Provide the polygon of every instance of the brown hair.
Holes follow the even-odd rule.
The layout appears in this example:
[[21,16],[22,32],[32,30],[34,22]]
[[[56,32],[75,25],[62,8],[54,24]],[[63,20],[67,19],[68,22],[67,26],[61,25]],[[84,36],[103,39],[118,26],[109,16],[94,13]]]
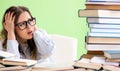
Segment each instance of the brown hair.
[[[6,13],[11,12],[9,13],[13,13],[13,16],[15,16],[14,24],[16,24],[18,21],[18,19],[21,13],[25,12],[25,11],[29,13],[32,19],[32,16],[28,8],[21,6],[16,7],[18,6],[12,6],[8,8],[5,12],[2,20],[2,24],[3,28],[1,32],[1,36],[4,40],[2,45],[4,50],[5,49],[7,48],[7,34],[8,34],[3,25],[3,24],[5,21],[5,17]],[[33,38],[27,41],[28,45],[30,48],[30,55],[31,59],[37,59],[37,49],[35,44]],[[19,43],[19,52],[22,53],[22,51],[20,51],[20,42],[21,42],[16,32],[17,31],[14,31],[15,33],[16,38]]]

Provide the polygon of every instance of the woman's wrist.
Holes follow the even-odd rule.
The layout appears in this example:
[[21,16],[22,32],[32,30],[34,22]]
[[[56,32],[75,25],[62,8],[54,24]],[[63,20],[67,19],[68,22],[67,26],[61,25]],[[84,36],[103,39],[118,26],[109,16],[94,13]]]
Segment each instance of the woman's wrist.
[[7,35],[8,40],[11,40],[16,39],[14,32],[12,32],[8,33],[8,37]]

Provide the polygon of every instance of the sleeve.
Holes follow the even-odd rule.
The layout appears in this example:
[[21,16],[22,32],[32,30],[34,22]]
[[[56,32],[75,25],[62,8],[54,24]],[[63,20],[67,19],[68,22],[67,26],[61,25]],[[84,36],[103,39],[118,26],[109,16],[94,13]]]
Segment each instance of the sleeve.
[[[51,40],[47,33],[43,30],[36,30],[33,35],[34,40],[38,50],[39,55],[40,53],[40,58],[45,58],[49,56],[53,53],[54,45],[54,43],[52,39]],[[38,55],[38,57],[39,57],[39,56]]]
[[16,54],[15,57],[20,58],[20,54],[18,48],[18,44],[17,40],[7,40],[7,52],[9,52],[15,54]]
[[0,50],[4,49],[3,48],[2,45],[2,42],[4,41],[0,40]]

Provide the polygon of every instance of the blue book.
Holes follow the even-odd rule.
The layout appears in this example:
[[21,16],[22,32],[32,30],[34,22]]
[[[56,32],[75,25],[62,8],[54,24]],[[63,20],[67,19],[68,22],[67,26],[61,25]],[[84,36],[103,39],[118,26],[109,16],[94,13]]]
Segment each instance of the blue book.
[[90,28],[90,32],[94,32],[101,33],[99,32],[103,33],[101,32],[108,33],[120,33],[120,29],[118,28],[119,29],[114,28],[116,29],[112,28]]
[[120,54],[120,50],[111,51],[113,50],[109,51],[103,51],[110,54]]
[[90,32],[86,35],[88,36],[99,37],[109,37],[116,38],[120,38],[120,33],[112,33],[100,32]]
[[120,29],[120,24],[101,24],[97,23],[91,24],[92,23],[88,24],[88,27],[93,28],[104,28],[102,29],[106,28],[109,29],[107,28],[112,29]]
[[113,51],[115,50],[111,50],[109,51],[104,51],[104,56],[110,59],[120,59],[120,50],[117,50]]

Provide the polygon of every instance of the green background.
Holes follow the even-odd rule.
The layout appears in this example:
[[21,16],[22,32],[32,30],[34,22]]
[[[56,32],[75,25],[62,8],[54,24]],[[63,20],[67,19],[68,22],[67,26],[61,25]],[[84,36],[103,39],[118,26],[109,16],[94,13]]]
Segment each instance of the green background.
[[[29,8],[33,16],[36,17],[37,21],[37,25],[39,28],[43,28],[44,29],[50,34],[61,34],[67,36],[74,37],[78,39],[78,45],[77,54],[77,58],[78,58],[84,53],[86,53],[85,46],[85,36],[88,30],[87,23],[86,25],[86,20],[87,19],[78,17],[78,10],[81,9],[85,9],[85,4],[84,6],[85,0],[0,0],[0,20],[2,20],[3,15],[6,9],[11,6],[15,5],[16,6],[25,6]],[[0,30],[1,28],[1,23],[0,25]]]

